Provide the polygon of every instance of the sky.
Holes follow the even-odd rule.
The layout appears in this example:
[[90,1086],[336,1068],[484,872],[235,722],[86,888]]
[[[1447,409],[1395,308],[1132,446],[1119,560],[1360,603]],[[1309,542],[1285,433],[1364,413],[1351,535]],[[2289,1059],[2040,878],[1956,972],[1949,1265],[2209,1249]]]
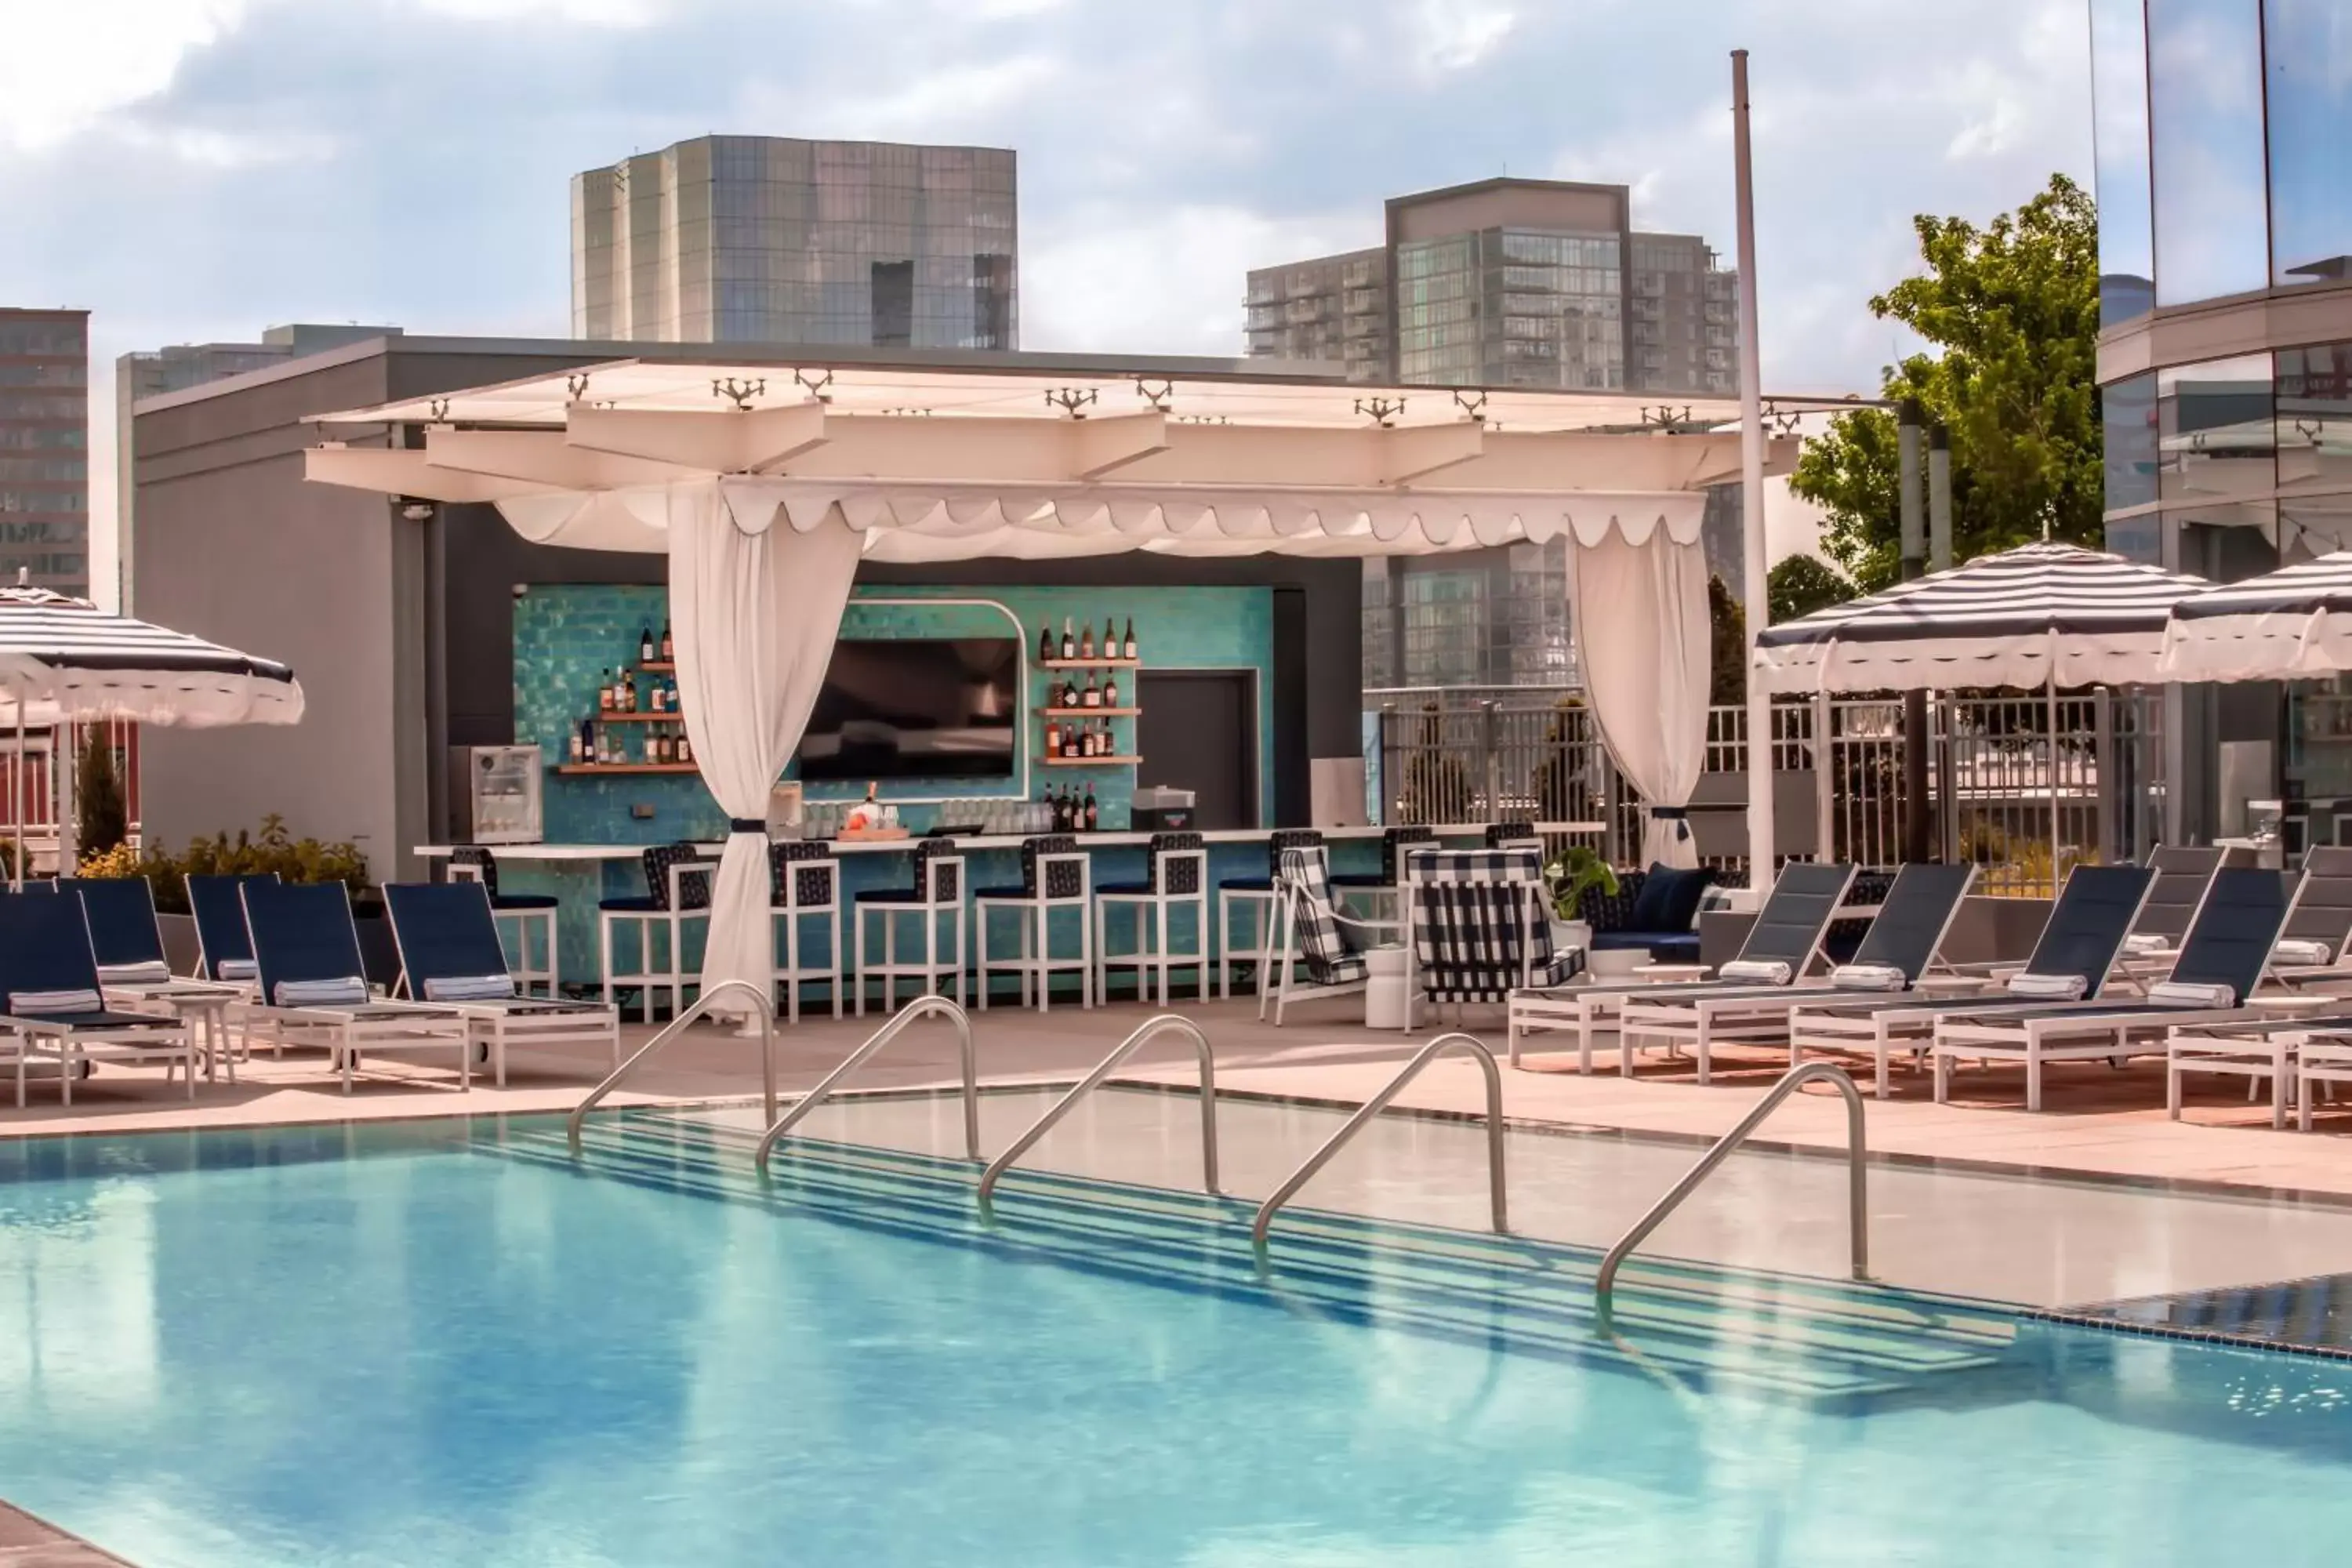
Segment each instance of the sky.
[[1506,174],[1630,184],[1636,226],[1734,244],[1728,50],[1751,50],[1764,381],[1768,393],[1866,393],[1908,344],[1865,301],[1915,265],[1910,217],[1922,210],[1986,218],[2027,198],[2056,170],[2090,183],[2087,27],[2084,0],[0,0],[0,303],[91,309],[93,574],[107,575],[113,500],[111,362],[123,351],[185,342],[253,340],[268,323],[381,321],[424,332],[563,335],[569,323],[569,176],[704,132],[980,142],[1019,152],[1021,346],[1238,355],[1247,268],[1378,241],[1386,195]]

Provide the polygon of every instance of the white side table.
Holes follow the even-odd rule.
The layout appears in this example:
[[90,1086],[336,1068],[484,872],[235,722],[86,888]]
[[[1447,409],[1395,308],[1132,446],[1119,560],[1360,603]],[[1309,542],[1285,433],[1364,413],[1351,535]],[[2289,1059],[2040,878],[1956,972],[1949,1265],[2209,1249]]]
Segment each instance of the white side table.
[[1402,945],[1373,948],[1362,954],[1369,967],[1365,993],[1365,1025],[1370,1028],[1402,1031],[1407,1028],[1409,1013],[1408,953]]

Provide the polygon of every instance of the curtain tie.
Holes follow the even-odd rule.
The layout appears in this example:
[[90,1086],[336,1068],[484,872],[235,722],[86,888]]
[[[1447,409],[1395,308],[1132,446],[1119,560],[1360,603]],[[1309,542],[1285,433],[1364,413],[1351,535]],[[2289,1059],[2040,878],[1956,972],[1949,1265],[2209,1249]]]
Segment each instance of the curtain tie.
[[1651,806],[1648,811],[1652,818],[1658,821],[1671,821],[1675,824],[1677,842],[1686,841],[1691,837],[1687,823],[1688,813],[1686,808],[1676,806]]
[[769,833],[765,819],[730,818],[729,822],[730,835],[755,835],[765,838]]

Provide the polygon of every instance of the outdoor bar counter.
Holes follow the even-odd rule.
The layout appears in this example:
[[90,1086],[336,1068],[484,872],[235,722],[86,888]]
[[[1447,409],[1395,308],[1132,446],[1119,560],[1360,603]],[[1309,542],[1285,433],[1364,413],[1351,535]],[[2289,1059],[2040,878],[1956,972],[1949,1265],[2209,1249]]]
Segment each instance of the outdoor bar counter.
[[[502,892],[551,894],[562,900],[559,922],[562,977],[568,984],[587,985],[598,982],[597,903],[603,898],[644,894],[643,845],[519,844],[492,847]],[[851,910],[858,890],[912,884],[908,859],[919,837],[887,840],[834,840],[831,848],[843,864],[845,943],[855,949]],[[1208,884],[1213,927],[1217,885],[1227,879],[1266,876],[1271,828],[1206,830],[1201,836],[1211,850]],[[970,889],[1019,883],[1021,835],[958,835],[953,841],[967,862],[967,910]],[[1093,858],[1093,884],[1143,879],[1149,832],[1100,831],[1075,836]],[[1383,827],[1354,826],[1322,828],[1335,874],[1378,871]],[[1439,825],[1433,829],[1449,847],[1484,842],[1486,825]],[[1538,824],[1547,834],[1597,833],[1598,823]],[[451,845],[424,845],[415,853],[438,864],[452,854]],[[698,953],[701,933],[697,930],[688,937],[688,969]],[[715,858],[718,841],[697,841]],[[1180,921],[1180,942],[1189,933]]]

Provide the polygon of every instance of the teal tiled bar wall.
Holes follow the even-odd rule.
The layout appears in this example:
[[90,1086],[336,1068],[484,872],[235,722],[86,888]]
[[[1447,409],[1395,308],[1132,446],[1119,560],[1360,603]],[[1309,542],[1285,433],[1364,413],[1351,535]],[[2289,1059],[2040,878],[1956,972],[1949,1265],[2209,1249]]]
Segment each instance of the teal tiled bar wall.
[[[1263,587],[1004,587],[978,591],[950,585],[893,585],[856,589],[841,631],[846,638],[1015,636],[1023,642],[1031,710],[1043,706],[1048,673],[1034,667],[1038,632],[1049,625],[1058,636],[1065,616],[1099,630],[1106,616],[1134,620],[1145,668],[1254,670],[1257,686],[1260,824],[1272,820],[1272,591]],[[641,630],[659,632],[667,620],[667,591],[658,585],[558,584],[528,588],[514,610],[515,740],[541,746],[551,763],[564,758],[569,735],[593,710],[600,672],[635,663]],[[698,779],[688,775],[551,776],[546,780],[545,838],[553,843],[650,843],[722,837],[726,818]],[[1094,785],[1106,826],[1126,824],[1134,776],[1129,767],[1034,767],[1044,723],[1032,711],[1019,731],[1015,776],[1013,780],[886,783],[885,798],[1037,796],[1055,784]],[[813,785],[812,799],[849,798],[862,795],[862,785]],[[1111,721],[1122,744],[1131,744],[1133,720]],[[928,808],[913,806],[905,814],[919,829],[929,821]]]

